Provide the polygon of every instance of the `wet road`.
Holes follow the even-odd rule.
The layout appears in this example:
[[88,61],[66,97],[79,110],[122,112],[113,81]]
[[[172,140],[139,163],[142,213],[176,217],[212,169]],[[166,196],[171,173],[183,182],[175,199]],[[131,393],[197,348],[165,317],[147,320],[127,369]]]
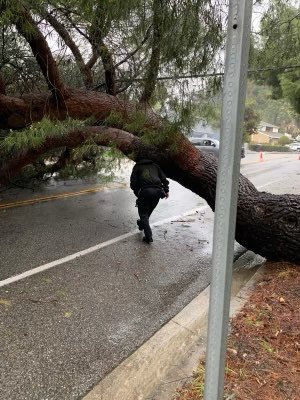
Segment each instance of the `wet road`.
[[[1,249],[5,256],[1,261],[0,280],[37,266],[109,240],[136,229],[137,211],[135,207],[135,197],[129,188],[121,189],[114,189],[73,197],[69,197],[49,202],[38,203],[33,205],[0,210],[1,215],[0,228],[2,241]],[[175,181],[170,188],[171,192],[170,199],[161,201],[153,216],[152,222],[158,221],[204,205],[204,201],[191,192],[180,187]],[[11,251],[11,245],[15,243],[16,252]]]
[[[170,200],[161,201],[153,217],[153,221],[170,220],[154,228],[155,240],[152,246],[143,245],[140,234],[131,234],[123,240],[119,236],[135,230],[136,212],[134,205],[135,198],[128,188],[113,189],[26,206],[0,210],[1,254],[1,281],[99,244],[106,245],[27,278],[0,287],[0,398],[13,400],[58,399],[79,399],[122,360],[130,354],[207,286],[210,280],[210,262],[213,216],[199,197],[172,182]],[[242,172],[258,186],[277,192],[297,192],[297,176],[299,181],[300,163],[293,158],[277,158],[257,164],[254,154],[243,160]],[[198,207],[199,211],[174,222],[174,216]],[[54,188],[51,193],[61,192],[67,188]]]

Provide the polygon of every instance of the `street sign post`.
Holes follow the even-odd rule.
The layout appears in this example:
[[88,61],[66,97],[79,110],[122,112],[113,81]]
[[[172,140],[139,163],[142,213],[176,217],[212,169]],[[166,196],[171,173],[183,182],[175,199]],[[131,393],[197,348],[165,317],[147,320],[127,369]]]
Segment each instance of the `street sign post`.
[[210,294],[209,321],[208,328],[208,342],[206,356],[206,364],[204,400],[223,400],[225,361],[228,328],[233,259],[239,174],[242,139],[242,126],[244,115],[248,62],[252,8],[252,0],[230,0],[229,9],[225,63],[225,71],[222,110],[220,151],[218,167],[214,229],[213,252],[212,262],[213,266],[213,273]]

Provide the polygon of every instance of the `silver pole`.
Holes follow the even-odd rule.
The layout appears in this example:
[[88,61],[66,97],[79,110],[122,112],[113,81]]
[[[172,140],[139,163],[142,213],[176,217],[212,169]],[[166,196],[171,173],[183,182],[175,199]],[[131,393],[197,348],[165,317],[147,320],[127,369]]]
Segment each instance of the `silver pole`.
[[208,340],[206,356],[206,364],[204,400],[223,400],[225,360],[229,315],[230,297],[235,230],[239,172],[242,140],[242,126],[244,111],[246,90],[250,32],[252,9],[252,0],[229,0],[229,15],[228,20],[224,86],[222,108],[221,133],[220,154],[219,158],[217,182],[212,265],[212,280],[211,284],[208,331]]

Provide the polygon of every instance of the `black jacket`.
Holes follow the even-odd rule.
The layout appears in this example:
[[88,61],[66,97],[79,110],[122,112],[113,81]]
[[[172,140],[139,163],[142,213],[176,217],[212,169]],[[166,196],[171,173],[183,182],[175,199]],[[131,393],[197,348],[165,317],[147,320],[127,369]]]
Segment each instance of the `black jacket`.
[[140,190],[147,187],[157,187],[161,189],[166,193],[170,192],[169,191],[169,181],[167,180],[165,175],[158,165],[150,160],[144,159],[137,162],[133,168],[130,180],[130,187],[134,192],[137,197]]

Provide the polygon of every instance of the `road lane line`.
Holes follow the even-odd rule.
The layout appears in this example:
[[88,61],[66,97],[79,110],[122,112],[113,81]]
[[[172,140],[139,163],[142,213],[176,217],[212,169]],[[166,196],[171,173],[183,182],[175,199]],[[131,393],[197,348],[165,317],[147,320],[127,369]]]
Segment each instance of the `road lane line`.
[[267,186],[271,185],[280,181],[282,181],[282,178],[275,180],[259,186],[256,188],[259,189],[259,190]]
[[[48,263],[24,272],[20,274],[10,277],[0,281],[0,287],[3,287],[15,282],[19,281],[31,276],[52,268],[54,267],[91,253],[118,242],[135,235],[140,232],[136,229],[137,230],[132,231],[96,245],[81,251],[72,254],[57,260]],[[200,211],[204,211],[210,207],[206,205],[201,207],[195,208],[176,216],[170,217],[160,221],[151,224],[152,227],[160,226],[166,223],[172,222],[174,220],[182,218]],[[281,180],[279,179],[259,186],[258,185],[257,190],[262,188],[273,184]]]
[[[136,230],[132,231],[96,245],[78,252],[72,254],[57,260],[53,261],[11,277],[5,279],[0,282],[0,287],[6,286],[12,283],[16,282],[54,267],[91,253],[135,235],[140,232],[137,228]],[[206,209],[209,208],[208,205],[193,209],[179,215],[170,217],[152,224],[150,225],[156,227],[172,221]]]
[[77,196],[85,194],[94,193],[105,190],[106,189],[118,189],[123,188],[128,186],[125,184],[116,184],[118,185],[110,186],[103,186],[95,188],[81,190],[81,191],[61,193],[61,194],[47,196],[18,201],[14,202],[6,203],[0,203],[0,209],[4,209],[22,206],[25,205],[35,204],[36,203],[48,201]]

